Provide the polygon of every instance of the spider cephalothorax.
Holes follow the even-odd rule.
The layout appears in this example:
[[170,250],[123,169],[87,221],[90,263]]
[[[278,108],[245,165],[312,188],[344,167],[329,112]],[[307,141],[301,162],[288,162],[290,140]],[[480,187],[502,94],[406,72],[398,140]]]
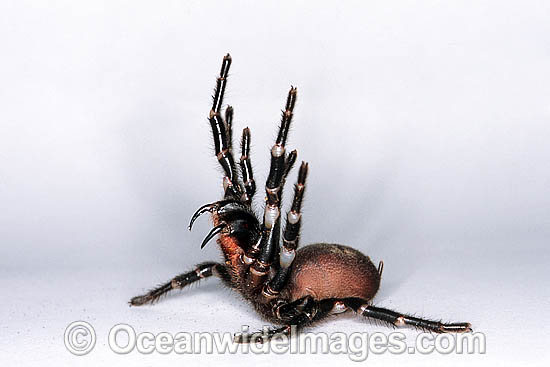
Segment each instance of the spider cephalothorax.
[[[265,203],[263,216],[259,220],[250,207],[256,190],[250,158],[250,132],[248,128],[243,129],[241,144],[240,176],[233,156],[232,141],[233,108],[228,106],[223,117],[221,112],[231,57],[227,54],[223,60],[213,99],[213,105],[208,118],[212,129],[216,157],[224,171],[223,184],[225,194],[222,200],[201,206],[192,217],[189,229],[201,214],[210,213],[214,226],[203,241],[201,248],[216,235],[224,257],[224,263],[206,262],[200,264],[192,271],[182,274],[143,295],[132,298],[130,304],[135,306],[155,302],[162,295],[173,289],[180,289],[203,278],[216,275],[227,285],[242,294],[265,319],[282,326],[270,330],[264,337],[269,338],[280,333],[289,333],[293,324],[298,328],[310,325],[328,316],[351,310],[364,317],[381,320],[396,326],[410,325],[422,329],[437,332],[464,332],[472,330],[469,323],[445,323],[418,318],[386,309],[373,306],[371,302],[379,288],[383,267],[382,261],[377,268],[369,258],[357,250],[344,245],[320,243],[299,247],[302,202],[309,165],[304,162],[300,165],[291,208],[286,214],[284,226],[281,231],[281,200],[285,181],[297,158],[296,149],[287,154],[285,146],[297,96],[297,89],[291,86],[282,116],[277,138],[271,150],[271,165],[265,188]],[[250,342],[250,335],[238,335],[237,340],[241,342]]]

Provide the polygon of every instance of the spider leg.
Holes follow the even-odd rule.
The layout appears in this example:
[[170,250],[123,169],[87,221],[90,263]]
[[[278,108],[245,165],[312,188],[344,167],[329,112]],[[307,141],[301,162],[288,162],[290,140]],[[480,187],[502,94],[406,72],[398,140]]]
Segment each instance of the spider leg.
[[233,146],[232,148],[233,137],[232,130],[234,111],[232,106],[228,105],[225,111],[225,123],[227,139],[228,149],[231,153]]
[[255,181],[253,177],[253,172],[251,163],[250,158],[250,145],[251,137],[249,127],[243,129],[241,144],[242,154],[240,160],[240,164],[243,184],[245,189],[244,200],[246,204],[251,205],[252,200],[254,195],[256,191],[256,185]]
[[205,262],[196,266],[196,268],[189,272],[181,274],[175,277],[170,281],[155,288],[143,295],[134,297],[128,302],[132,306],[140,306],[148,303],[153,304],[162,296],[174,289],[180,289],[201,279],[215,275],[221,278],[225,281],[227,280],[229,276],[227,271],[223,265],[215,262]]
[[361,316],[376,319],[398,327],[409,325],[424,330],[438,333],[457,332],[459,333],[472,331],[470,323],[463,322],[459,323],[447,323],[419,318],[393,311],[388,309],[372,306],[365,300],[354,298],[344,300],[345,304]]
[[306,296],[293,302],[287,303],[283,302],[278,304],[274,307],[274,312],[284,325],[281,327],[270,328],[265,332],[261,332],[249,334],[235,334],[234,342],[243,343],[257,342],[255,341],[265,342],[279,335],[283,335],[292,336],[290,331],[298,331],[330,315],[332,311],[334,303],[334,299],[328,299],[316,301],[310,296]]
[[291,208],[287,214],[283,236],[283,244],[279,256],[279,262],[280,266],[275,275],[268,283],[264,292],[270,295],[277,295],[285,285],[295,256],[295,251],[299,244],[299,237],[301,225],[301,209],[308,169],[308,163],[302,162],[299,171],[297,183],[295,184],[294,196]]
[[225,198],[232,196],[240,199],[242,189],[238,181],[236,167],[232,152],[232,141],[231,143],[232,132],[233,109],[229,106],[226,111],[226,121],[221,117],[221,111],[229,70],[231,63],[231,58],[228,53],[223,59],[220,74],[217,78],[215,90],[213,97],[213,104],[208,117],[211,126],[214,142],[215,154],[225,174],[224,181]]
[[297,151],[293,151],[286,156],[285,150],[285,146],[292,118],[297,95],[297,89],[291,86],[282,116],[281,123],[276,141],[271,150],[271,160],[270,169],[265,188],[266,196],[261,239],[257,246],[253,246],[251,250],[246,256],[251,259],[254,259],[250,269],[249,286],[254,287],[264,282],[267,276],[276,251],[278,249],[280,237],[280,210],[282,190],[287,175],[295,162],[297,155]]

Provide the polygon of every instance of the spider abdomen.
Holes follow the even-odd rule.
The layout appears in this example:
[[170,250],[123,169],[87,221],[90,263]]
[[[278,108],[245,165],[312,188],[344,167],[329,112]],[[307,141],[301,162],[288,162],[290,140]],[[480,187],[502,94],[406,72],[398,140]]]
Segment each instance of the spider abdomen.
[[378,290],[380,283],[380,275],[377,268],[367,256],[355,249],[344,245],[319,243],[305,246],[297,250],[286,291],[292,301],[309,295],[318,300],[330,298],[342,298],[355,297],[367,300],[372,299]]

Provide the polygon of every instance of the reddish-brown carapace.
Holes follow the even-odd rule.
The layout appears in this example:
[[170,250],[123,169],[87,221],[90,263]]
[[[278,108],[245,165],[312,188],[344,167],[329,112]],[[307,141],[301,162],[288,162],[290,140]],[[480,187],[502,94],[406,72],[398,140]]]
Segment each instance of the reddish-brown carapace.
[[[289,334],[292,325],[299,329],[311,325],[329,316],[349,311],[354,312],[360,316],[383,321],[395,326],[411,326],[435,332],[463,332],[472,331],[469,323],[445,323],[419,318],[374,306],[372,300],[379,289],[383,267],[382,261],[376,267],[368,256],[353,248],[337,244],[318,243],[299,247],[303,199],[308,171],[308,163],[302,162],[299,168],[291,206],[281,224],[281,200],[286,179],[297,158],[296,150],[287,153],[286,142],[297,97],[297,89],[292,86],[288,94],[276,140],[271,150],[270,170],[266,181],[264,211],[259,219],[251,208],[256,189],[250,157],[250,131],[247,127],[242,132],[240,160],[238,164],[233,157],[232,135],[233,123],[233,108],[228,106],[222,115],[223,99],[232,58],[227,54],[223,59],[220,73],[216,80],[213,102],[208,118],[212,131],[216,157],[224,172],[223,181],[224,195],[222,199],[203,206],[196,211],[191,220],[189,230],[197,218],[207,212],[211,214],[213,227],[202,243],[201,249],[215,236],[224,256],[224,262],[203,262],[192,271],[176,276],[170,281],[144,294],[131,299],[130,304],[136,306],[154,302],[173,289],[180,289],[201,279],[215,275],[231,288],[239,292],[257,311],[262,317],[278,325],[261,335],[262,342],[280,334]],[[238,334],[235,339],[240,342],[250,342],[252,337],[248,334]]]

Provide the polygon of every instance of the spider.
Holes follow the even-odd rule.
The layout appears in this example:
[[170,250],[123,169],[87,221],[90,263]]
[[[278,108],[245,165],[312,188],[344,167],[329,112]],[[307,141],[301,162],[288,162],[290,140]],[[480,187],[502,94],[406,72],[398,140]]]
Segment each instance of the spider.
[[[308,163],[301,162],[291,206],[281,226],[281,200],[285,181],[297,158],[297,151],[286,152],[286,142],[297,97],[297,88],[291,87],[287,97],[276,140],[271,150],[270,169],[265,187],[265,203],[263,217],[257,218],[251,207],[256,188],[250,157],[251,132],[247,127],[242,132],[239,176],[232,148],[233,108],[228,105],[222,117],[222,106],[229,70],[232,60],[228,53],[223,59],[220,73],[216,80],[213,102],[208,118],[212,131],[216,157],[224,172],[223,182],[224,196],[221,200],[204,205],[197,210],[190,221],[189,231],[197,218],[206,212],[210,213],[214,226],[201,243],[201,249],[215,236],[224,256],[224,263],[202,262],[194,270],[176,276],[172,280],[130,300],[130,305],[137,306],[156,302],[162,295],[213,275],[219,278],[229,287],[239,292],[255,309],[259,315],[277,326],[269,329],[262,338],[268,340],[277,335],[289,335],[292,325],[297,330],[315,323],[331,315],[340,314],[350,310],[360,316],[383,321],[397,327],[408,325],[421,329],[438,333],[471,331],[470,323],[444,323],[415,317],[372,305],[371,301],[379,289],[383,267],[382,260],[377,268],[370,259],[358,250],[339,244],[317,243],[299,247],[302,205],[308,172]],[[235,334],[236,342],[251,342],[251,334]]]

